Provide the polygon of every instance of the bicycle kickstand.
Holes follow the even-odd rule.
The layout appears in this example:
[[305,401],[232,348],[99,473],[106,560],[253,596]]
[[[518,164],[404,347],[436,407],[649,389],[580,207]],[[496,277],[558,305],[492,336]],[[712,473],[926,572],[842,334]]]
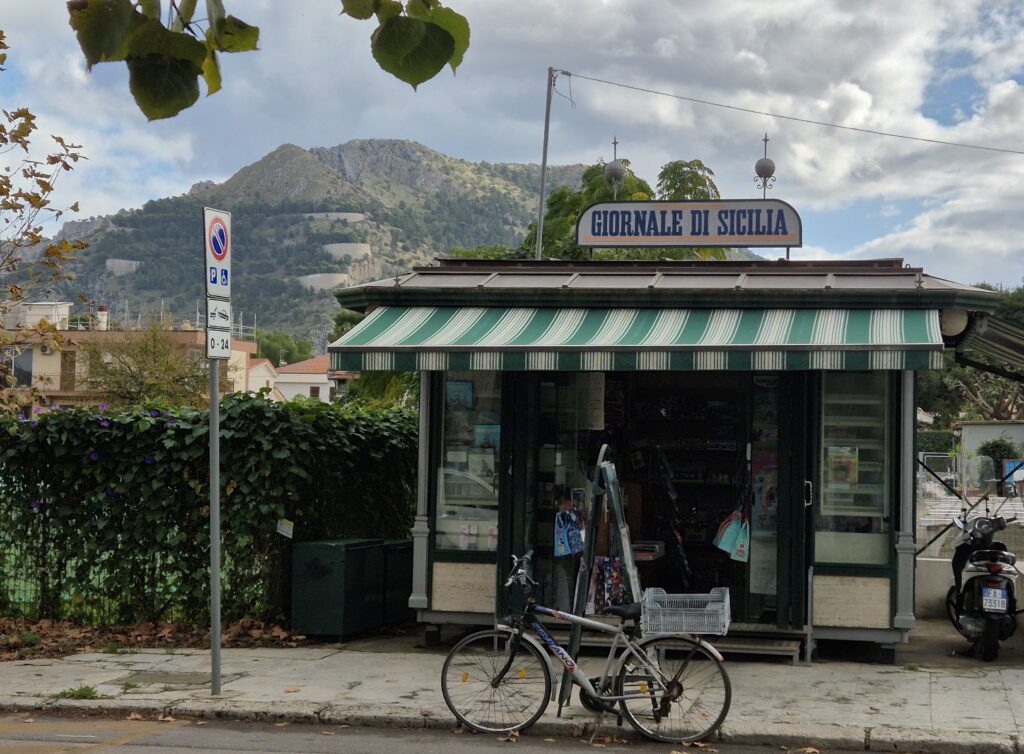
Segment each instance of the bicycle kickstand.
[[600,726],[603,721],[604,717],[606,713],[602,711],[597,713],[594,724],[594,729],[589,739],[588,744],[593,745],[599,730]]

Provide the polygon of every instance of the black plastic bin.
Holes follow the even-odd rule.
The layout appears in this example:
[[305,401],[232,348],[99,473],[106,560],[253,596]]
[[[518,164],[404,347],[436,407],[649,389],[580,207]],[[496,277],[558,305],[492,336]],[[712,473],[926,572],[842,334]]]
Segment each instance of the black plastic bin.
[[415,620],[415,611],[408,606],[412,585],[413,563],[413,544],[411,540],[385,540],[383,544],[384,558],[384,625],[393,625]]

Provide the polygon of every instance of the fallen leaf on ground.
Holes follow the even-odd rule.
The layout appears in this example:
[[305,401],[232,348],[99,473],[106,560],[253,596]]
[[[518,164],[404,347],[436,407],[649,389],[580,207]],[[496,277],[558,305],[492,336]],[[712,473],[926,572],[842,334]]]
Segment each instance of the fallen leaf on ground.
[[456,727],[452,729],[452,733],[459,734],[463,734],[465,731],[465,729],[459,726]]
[[195,721],[194,725],[195,724],[197,726],[203,726],[207,725],[207,722],[205,721]]
[[128,720],[137,721],[145,719],[142,714],[137,712],[131,712],[127,718]]
[[606,744],[602,743],[595,742],[590,745],[594,748],[606,748]]
[[807,747],[795,750],[799,754],[820,754],[819,750],[813,747]]
[[295,693],[300,691],[300,687],[289,687],[284,689],[285,693]]
[[281,722],[275,723],[275,727],[286,727],[290,725],[290,723],[286,721],[285,722]]
[[547,742],[556,742],[556,739],[552,738],[545,738],[544,741]]
[[162,722],[171,722],[176,719],[169,715],[165,715],[161,714],[157,719]]
[[321,735],[332,736],[336,735],[337,734],[333,731],[321,731]]
[[22,721],[24,723],[33,723],[35,722],[34,719],[30,718],[27,718]]
[[509,731],[505,736],[498,739],[500,741],[506,742],[517,743],[519,739],[519,731]]

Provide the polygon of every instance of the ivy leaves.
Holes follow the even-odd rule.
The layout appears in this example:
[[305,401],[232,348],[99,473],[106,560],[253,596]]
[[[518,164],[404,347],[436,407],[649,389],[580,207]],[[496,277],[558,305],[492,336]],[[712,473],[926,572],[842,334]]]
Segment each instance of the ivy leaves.
[[[129,69],[131,91],[140,110],[151,120],[172,117],[197,102],[199,95],[199,77],[204,78],[208,96],[222,89],[222,82],[218,54],[256,51],[259,40],[259,28],[226,13],[223,0],[205,0],[206,18],[201,22],[194,19],[198,0],[171,1],[167,26],[162,21],[162,0],[68,0],[69,20],[90,69],[100,62],[124,62]],[[454,72],[461,63],[469,45],[470,27],[465,18],[436,0],[410,0],[404,5],[396,0],[341,0],[343,14],[360,21],[376,18],[378,25],[371,35],[371,53],[381,68],[414,88],[437,75],[447,64]]]
[[[55,595],[53,604],[40,601],[32,611],[49,617],[76,616],[76,606],[61,595],[79,594],[94,611],[101,605],[127,622],[187,619],[202,622],[208,603],[208,417],[206,412],[153,404],[126,409],[80,408],[22,418],[0,416],[0,551],[25,554],[36,593]],[[221,402],[222,534],[225,576],[224,609],[226,617],[275,613],[281,609],[279,585],[285,577],[275,528],[279,517],[294,520],[299,539],[357,536],[404,537],[412,521],[418,423],[413,412],[335,406],[317,401],[273,402],[263,395],[231,395]],[[56,567],[61,560],[70,558],[75,568]],[[0,604],[4,603],[6,582],[0,578]]]

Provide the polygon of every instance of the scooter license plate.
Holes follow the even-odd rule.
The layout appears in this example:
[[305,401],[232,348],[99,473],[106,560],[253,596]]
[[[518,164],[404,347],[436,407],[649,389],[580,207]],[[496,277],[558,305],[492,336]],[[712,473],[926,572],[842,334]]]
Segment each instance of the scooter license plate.
[[982,609],[988,611],[999,611],[1006,612],[1008,608],[1007,590],[1002,589],[984,588],[982,596]]

